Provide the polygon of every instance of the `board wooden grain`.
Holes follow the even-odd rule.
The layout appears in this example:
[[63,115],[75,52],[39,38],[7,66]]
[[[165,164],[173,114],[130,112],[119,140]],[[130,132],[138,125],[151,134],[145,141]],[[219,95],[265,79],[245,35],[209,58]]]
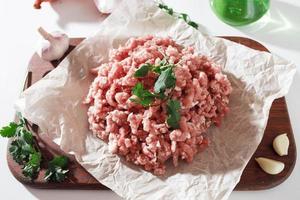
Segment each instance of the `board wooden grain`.
[[[285,98],[281,98],[274,101],[271,108],[268,123],[262,140],[253,156],[247,165],[235,190],[260,190],[272,188],[280,184],[289,177],[293,170],[296,160],[296,147],[285,100]],[[22,174],[20,166],[12,160],[11,155],[7,154],[8,165],[13,175],[22,183],[36,188],[67,189],[109,189],[102,185],[75,161],[74,157],[67,155],[70,160],[69,168],[70,168],[69,178],[65,181],[61,183],[46,183],[43,178],[45,171],[43,168],[36,181],[31,181],[25,178]],[[29,64],[27,77],[25,82],[24,89],[28,88],[52,70],[61,62],[63,58],[52,62],[45,62],[36,54],[34,54]],[[46,161],[52,159],[52,154],[64,154],[57,145],[52,142],[44,135],[39,133],[39,128],[35,125],[29,124],[28,128],[35,132],[45,160],[42,163],[42,168],[46,167]],[[284,171],[277,175],[268,175],[260,169],[254,158],[260,156],[266,157],[281,161],[285,163],[285,167]],[[281,157],[276,154],[272,148],[272,140],[280,133],[287,133],[290,140],[289,152],[288,156]],[[263,45],[251,39],[239,37],[222,37],[224,38],[247,46],[254,49],[262,51],[268,51]],[[71,45],[65,56],[77,45],[84,39],[81,38],[73,38],[71,41]]]

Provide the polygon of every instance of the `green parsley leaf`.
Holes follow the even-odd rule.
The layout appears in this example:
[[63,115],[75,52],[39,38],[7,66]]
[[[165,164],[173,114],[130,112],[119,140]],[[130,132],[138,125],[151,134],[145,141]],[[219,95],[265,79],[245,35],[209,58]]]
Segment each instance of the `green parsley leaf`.
[[168,8],[167,11],[167,12],[169,15],[173,15],[174,13],[174,12],[172,8]]
[[155,83],[154,88],[155,93],[163,93],[166,89],[175,87],[176,79],[173,73],[173,71],[172,67],[169,67],[165,70],[163,70]]
[[10,138],[15,136],[17,131],[18,126],[19,125],[13,122],[11,122],[8,126],[2,127],[0,130],[0,134],[2,137],[6,137]]
[[180,102],[176,100],[172,100],[172,99],[167,102],[167,111],[168,115],[167,122],[170,127],[174,129],[178,129],[180,126],[179,127],[180,115]]
[[169,8],[167,6],[161,3],[159,3],[158,7],[162,9],[164,9]]
[[9,149],[9,151],[13,158],[17,163],[21,165],[28,161],[30,153],[27,151],[23,151],[23,149],[24,141],[20,140],[15,140],[11,142]]
[[156,95],[157,98],[162,100],[166,98],[167,96],[162,92],[157,94]]
[[186,23],[189,19],[189,16],[188,15],[184,13],[180,13],[179,16],[179,18],[183,19]]
[[51,167],[56,166],[63,168],[66,168],[68,165],[68,158],[64,156],[55,156],[49,163],[50,168]]
[[41,153],[40,152],[36,152],[32,154],[30,154],[30,158],[28,162],[24,165],[23,172],[24,176],[26,177],[30,177],[31,179],[35,179],[37,177],[40,170],[41,157]]
[[162,71],[160,66],[156,66],[153,68],[153,72],[160,74],[161,74],[161,70]]
[[147,63],[148,64],[144,64],[135,72],[134,77],[138,78],[143,77],[145,77],[152,68],[152,65],[151,65]]
[[49,162],[48,168],[45,174],[45,179],[46,181],[55,182],[60,182],[64,181],[67,176],[66,174],[70,171],[68,169],[67,171],[68,162],[68,158],[64,156],[56,156],[54,159]]
[[160,64],[159,62],[160,66],[164,66],[168,64],[168,61],[165,56],[160,62]]
[[175,65],[171,65],[167,63],[164,62],[168,62],[163,60],[162,60],[159,66],[156,66],[152,68],[152,71],[156,73],[160,74],[167,69],[171,67],[171,68]]
[[155,99],[155,95],[150,92],[151,91],[146,90],[142,84],[141,83],[137,83],[133,89],[132,91],[135,96],[137,96],[137,99],[129,99],[132,101],[136,103],[140,104],[145,107],[149,106],[153,101]]
[[24,140],[25,143],[29,145],[32,145],[34,141],[33,142],[33,137],[32,133],[28,131],[23,128],[23,130],[22,128],[19,132],[19,137],[23,140]]
[[137,83],[133,89],[132,90],[133,94],[140,98],[142,97],[144,92],[144,88],[142,84],[141,83]]
[[24,126],[25,124],[25,118],[20,114],[22,113],[18,112],[16,113],[19,119],[19,124],[20,126]]
[[188,24],[196,29],[198,29],[199,25],[195,22],[191,21],[189,21]]

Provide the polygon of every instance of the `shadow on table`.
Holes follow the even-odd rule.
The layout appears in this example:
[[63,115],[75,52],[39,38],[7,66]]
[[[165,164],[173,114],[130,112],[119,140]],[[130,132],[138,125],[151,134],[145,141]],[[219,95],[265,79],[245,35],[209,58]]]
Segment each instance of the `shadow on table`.
[[110,190],[63,190],[63,188],[59,188],[58,190],[54,189],[53,190],[47,189],[35,189],[30,187],[26,187],[26,188],[31,194],[37,198],[35,199],[44,200],[59,200],[63,199],[80,200],[90,200],[101,199],[118,200],[122,200],[122,198],[117,195]]
[[235,27],[238,29],[248,35],[256,38],[262,41],[270,43],[277,46],[291,49],[296,50],[300,50],[300,7],[295,6],[287,3],[276,0],[274,0],[270,2],[270,6],[271,4],[270,10],[262,19],[255,23],[248,26],[242,27]]
[[85,22],[87,23],[100,22],[108,15],[101,14],[97,9],[95,5],[93,0],[86,0],[82,1],[76,0],[61,0],[63,1],[58,1],[51,4],[53,8],[57,13],[59,17],[57,21],[57,22],[60,27],[64,27],[70,23],[75,22]]

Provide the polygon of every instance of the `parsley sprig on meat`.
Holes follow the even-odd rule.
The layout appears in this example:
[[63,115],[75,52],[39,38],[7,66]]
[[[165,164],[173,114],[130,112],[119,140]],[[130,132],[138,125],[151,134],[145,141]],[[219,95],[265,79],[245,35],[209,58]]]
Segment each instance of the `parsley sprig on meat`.
[[133,77],[140,78],[147,76],[149,72],[153,72],[159,74],[159,75],[154,85],[154,93],[150,92],[149,90],[145,89],[142,83],[137,83],[133,89],[132,91],[135,96],[137,96],[137,98],[135,99],[131,99],[131,101],[135,102],[144,106],[145,107],[150,106],[151,104],[155,99],[156,98],[163,99],[167,96],[164,95],[166,89],[174,88],[175,87],[176,79],[174,75],[173,69],[176,65],[170,64],[165,58],[157,65],[152,65],[148,63],[141,65],[136,71]]
[[148,73],[150,71],[154,68],[154,66],[148,63],[141,65],[141,67],[135,72],[134,77],[138,78],[145,77]]
[[164,93],[166,89],[174,88],[175,87],[176,79],[173,73],[173,68],[171,67],[166,68],[168,69],[163,70],[155,83],[154,88],[155,93]]
[[149,106],[154,100],[156,96],[156,95],[145,89],[142,83],[137,83],[133,89],[132,91],[133,93],[137,98],[131,98],[130,100],[136,103],[140,104],[145,107]]
[[177,100],[172,100],[172,99],[167,102],[167,110],[168,116],[167,121],[168,125],[174,129],[178,129],[179,128],[180,114],[180,102]]
[[[2,137],[11,138],[12,140],[9,147],[9,152],[15,162],[22,166],[22,172],[24,176],[29,178],[32,180],[36,179],[38,175],[41,168],[42,156],[35,138],[31,132],[26,129],[25,123],[25,119],[21,115],[19,123],[11,122],[8,126],[4,126],[4,127],[0,129],[0,134]],[[60,182],[64,180],[68,171],[65,164],[63,166],[61,165],[56,166],[57,161],[53,161],[54,164],[49,163],[49,169],[47,170],[45,179],[49,181],[55,181]],[[67,163],[67,157],[61,156],[58,160],[64,160],[64,163]],[[47,174],[48,170],[50,172]]]
[[176,100],[171,99],[164,94],[167,89],[171,89],[175,87],[176,79],[173,70],[175,65],[168,62],[166,57],[157,65],[152,65],[148,63],[142,65],[135,71],[134,77],[141,78],[147,76],[149,72],[153,72],[159,75],[154,85],[154,93],[150,92],[149,90],[145,89],[142,83],[137,83],[131,92],[138,98],[130,99],[130,100],[143,106],[146,107],[150,106],[155,99],[155,98],[164,99],[168,99],[167,107],[167,111],[168,115],[167,122],[170,127],[174,129],[179,128],[180,112],[180,102]]

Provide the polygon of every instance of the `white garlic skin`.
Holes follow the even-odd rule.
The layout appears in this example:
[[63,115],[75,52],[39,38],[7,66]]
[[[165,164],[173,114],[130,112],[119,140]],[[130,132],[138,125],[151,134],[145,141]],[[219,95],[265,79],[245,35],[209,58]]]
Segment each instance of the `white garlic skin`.
[[69,47],[70,41],[68,36],[61,32],[58,31],[50,33],[51,37],[49,40],[43,38],[40,42],[37,51],[38,54],[43,60],[50,61],[56,60],[61,58],[68,49]]
[[101,13],[103,13],[107,14],[112,13],[115,8],[119,5],[122,0],[94,0],[96,6]]
[[279,156],[283,156],[288,155],[289,141],[289,140],[286,133],[279,135],[273,140],[273,147],[275,151]]
[[269,174],[274,175],[281,173],[284,170],[285,164],[279,161],[273,160],[268,158],[258,157],[259,158],[255,158],[259,165],[263,170],[264,171]]

